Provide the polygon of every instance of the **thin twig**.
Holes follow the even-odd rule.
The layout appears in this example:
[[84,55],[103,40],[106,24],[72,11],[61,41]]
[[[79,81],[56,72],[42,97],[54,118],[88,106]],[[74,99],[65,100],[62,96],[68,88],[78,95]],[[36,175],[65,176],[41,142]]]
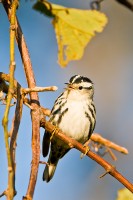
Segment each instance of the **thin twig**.
[[[25,93],[24,95],[22,94],[25,89],[26,88],[22,88],[21,85],[17,82],[18,81],[14,79],[14,98],[18,99],[17,98],[17,93],[18,87],[21,88],[21,94],[23,98],[23,103],[32,110],[33,108],[31,105],[31,100],[30,102],[29,98],[25,97]],[[9,85],[5,83],[8,82],[9,82],[10,78],[9,74],[6,74],[2,72],[0,72],[0,91],[4,92],[6,94],[8,93]],[[44,115],[49,116],[51,112],[50,109],[42,107],[41,108],[41,109]],[[39,88],[41,87],[37,87],[35,88]],[[42,87],[40,88],[44,88],[46,87]],[[53,87],[52,85],[51,87]],[[56,87],[55,85],[54,87]]]
[[[27,196],[22,198],[25,199],[31,200],[33,197],[36,183],[37,179],[38,171],[40,156],[40,130],[39,117],[40,119],[39,111],[40,113],[39,106],[39,100],[37,92],[31,92],[30,95],[30,102],[33,109],[31,110],[32,128],[32,162],[31,167],[30,178],[28,187],[26,195]],[[36,84],[31,62],[30,57],[25,40],[20,26],[18,20],[16,20],[16,25],[15,23],[16,31],[16,39],[24,67],[26,78],[28,85],[29,88],[33,88],[36,87]],[[11,13],[10,6],[7,1],[2,1],[4,7],[7,13],[9,19],[10,21]]]
[[7,196],[6,192],[7,194],[7,191],[3,191],[5,192],[2,192],[2,194],[0,194],[0,198],[4,196]]
[[39,92],[52,91],[56,91],[58,88],[55,86],[51,86],[47,87],[40,87],[28,88],[24,88],[22,89],[22,93],[27,94],[28,93],[35,92]]
[[114,161],[118,160],[117,159],[117,158],[110,148],[108,147],[106,147],[107,154],[108,152],[109,154]]
[[[115,178],[127,188],[132,192],[133,192],[133,184],[132,184],[116,170],[117,169],[102,158],[93,152],[92,151],[88,151],[86,155],[92,159],[93,160],[94,160],[105,169],[105,171]],[[40,126],[44,128],[48,131],[46,132],[52,133],[54,129],[55,131],[54,134],[57,137],[67,144],[71,144],[72,146],[80,151],[84,154],[86,153],[86,150],[82,144],[78,142],[73,139],[68,137],[69,136],[64,135],[62,131],[58,129],[59,130],[55,130],[55,129],[55,126],[51,124],[51,123],[47,121],[43,118],[41,120]]]
[[17,92],[17,101],[16,105],[15,114],[14,118],[12,122],[12,127],[10,133],[11,140],[10,141],[10,149],[12,161],[13,167],[14,173],[16,169],[16,160],[15,162],[16,156],[16,142],[18,133],[19,127],[21,121],[23,106],[23,99],[21,97],[21,88],[19,84],[18,83]]
[[8,119],[10,108],[11,101],[14,93],[14,80],[15,62],[15,55],[14,57],[15,51],[15,23],[16,17],[15,19],[16,13],[16,9],[18,5],[18,1],[16,0],[14,0],[12,3],[11,8],[11,12],[10,29],[10,69],[9,67],[10,72],[10,76],[9,87],[8,91],[7,100],[4,116],[2,122],[4,130],[4,136],[6,149],[8,165],[8,184],[6,192],[7,199],[12,200],[15,194],[16,194],[15,187],[15,174],[12,163],[11,154],[9,146],[8,137]]
[[104,138],[100,135],[98,133],[94,133],[93,135],[92,133],[91,140],[94,140],[92,141],[97,142],[103,145],[113,149],[122,153],[127,154],[128,154],[128,150],[124,147],[122,147],[116,144],[111,141]]
[[130,1],[126,0],[114,0],[126,7],[132,11],[133,11],[133,5]]
[[39,161],[39,164],[42,164],[49,165],[49,163],[44,161]]
[[41,106],[41,109],[44,115],[46,116],[50,116],[51,112],[51,110],[47,108],[45,108]]
[[[6,82],[4,81],[9,82],[10,80],[10,74],[5,74],[7,73],[0,72],[0,82],[4,82],[2,81]],[[21,86],[17,81],[17,79],[16,81],[14,77],[14,85],[15,89],[13,90],[16,90],[18,86],[18,83],[20,87]],[[5,82],[4,84],[6,84],[6,86],[4,88],[3,92],[6,93],[8,93],[5,91],[8,91],[9,84],[8,86]],[[15,94],[15,91],[14,92]]]

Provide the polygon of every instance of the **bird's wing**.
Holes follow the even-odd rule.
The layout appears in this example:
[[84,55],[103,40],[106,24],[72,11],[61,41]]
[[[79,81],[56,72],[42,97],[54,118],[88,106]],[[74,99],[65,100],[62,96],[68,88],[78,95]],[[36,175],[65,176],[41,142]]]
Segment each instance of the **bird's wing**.
[[48,155],[50,143],[50,135],[46,130],[43,137],[42,147],[42,151],[43,157],[46,157]]

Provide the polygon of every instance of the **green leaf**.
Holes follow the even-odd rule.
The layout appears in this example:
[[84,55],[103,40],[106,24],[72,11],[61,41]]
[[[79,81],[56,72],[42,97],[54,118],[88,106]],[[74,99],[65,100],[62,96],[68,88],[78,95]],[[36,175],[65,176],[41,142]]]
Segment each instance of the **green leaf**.
[[[72,60],[77,60],[81,58],[83,56],[84,50],[87,45],[90,41],[95,35],[96,32],[102,32],[104,26],[106,25],[107,21],[107,17],[102,13],[98,11],[94,10],[83,10],[71,8],[67,8],[59,5],[47,3],[45,1],[41,1],[41,5],[45,5],[51,14],[54,18],[53,21],[53,25],[55,30],[58,46],[58,61],[61,66],[64,67]],[[41,12],[46,15],[46,9],[42,10],[38,10]]]
[[118,190],[117,197],[117,199],[115,200],[133,200],[133,193],[128,190],[127,188],[125,188]]

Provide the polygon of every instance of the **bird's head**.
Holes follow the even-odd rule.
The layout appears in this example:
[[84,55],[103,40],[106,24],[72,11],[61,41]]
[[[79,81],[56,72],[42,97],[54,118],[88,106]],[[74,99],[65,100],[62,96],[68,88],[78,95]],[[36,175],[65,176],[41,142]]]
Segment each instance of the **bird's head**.
[[77,75],[75,75],[70,78],[69,83],[65,83],[67,84],[67,88],[66,89],[68,92],[68,96],[69,96],[68,98],[80,100],[87,99],[89,98],[90,100],[93,99],[94,90],[93,83],[89,78],[83,76]]

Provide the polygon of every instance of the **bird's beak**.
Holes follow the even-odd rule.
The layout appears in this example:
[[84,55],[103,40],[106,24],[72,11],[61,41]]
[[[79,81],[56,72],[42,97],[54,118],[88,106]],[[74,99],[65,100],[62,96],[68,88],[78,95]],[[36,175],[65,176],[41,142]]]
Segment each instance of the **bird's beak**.
[[69,90],[74,89],[73,85],[69,83],[65,83],[67,86],[65,89]]

